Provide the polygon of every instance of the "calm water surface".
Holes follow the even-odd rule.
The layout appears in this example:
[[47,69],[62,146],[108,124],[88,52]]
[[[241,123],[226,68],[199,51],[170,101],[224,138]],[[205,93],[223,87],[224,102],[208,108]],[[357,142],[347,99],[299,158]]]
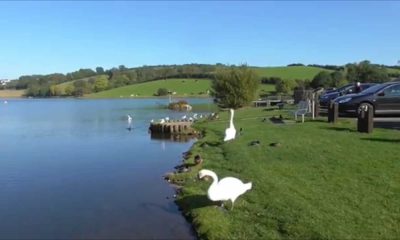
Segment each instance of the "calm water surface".
[[[181,154],[189,148],[192,142],[181,143],[163,140],[152,139],[147,131],[150,120],[165,117],[179,117],[184,114],[157,108],[161,101],[165,104],[167,100],[153,99],[125,100],[42,100],[9,100],[7,105],[0,101],[0,238],[135,238],[170,238],[193,239],[194,235],[190,226],[179,212],[172,198],[174,191],[162,178],[164,173],[172,170],[181,160]],[[128,131],[127,114],[131,114],[133,118],[132,130]],[[207,99],[191,99],[190,103],[211,101]]]

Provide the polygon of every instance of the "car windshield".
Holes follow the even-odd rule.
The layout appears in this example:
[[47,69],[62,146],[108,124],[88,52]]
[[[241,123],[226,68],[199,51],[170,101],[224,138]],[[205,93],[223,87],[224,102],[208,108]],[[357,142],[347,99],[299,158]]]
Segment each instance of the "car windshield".
[[375,85],[374,85],[368,88],[361,92],[361,93],[365,94],[363,93],[374,93],[385,87],[385,85],[381,84],[377,84]]
[[352,84],[348,84],[346,85],[341,87],[336,90],[339,92],[341,92],[347,90],[350,86],[351,88]]

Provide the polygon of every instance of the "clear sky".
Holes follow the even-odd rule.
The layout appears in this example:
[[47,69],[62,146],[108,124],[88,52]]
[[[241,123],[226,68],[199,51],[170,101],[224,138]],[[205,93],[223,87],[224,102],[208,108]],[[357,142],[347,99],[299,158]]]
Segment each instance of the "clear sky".
[[57,72],[66,73],[82,68],[94,68],[99,65],[107,69],[122,64],[128,67],[162,64],[204,63],[246,64],[260,66],[276,66],[299,62],[306,64],[344,64],[368,59],[375,63],[395,65],[400,58],[400,2],[370,2],[320,1],[300,2],[296,1],[276,2],[223,1],[219,2],[196,2],[192,1],[162,2],[135,2],[129,1],[109,2],[105,1],[37,2],[4,2],[0,1],[0,78],[15,78],[25,74],[45,74]]

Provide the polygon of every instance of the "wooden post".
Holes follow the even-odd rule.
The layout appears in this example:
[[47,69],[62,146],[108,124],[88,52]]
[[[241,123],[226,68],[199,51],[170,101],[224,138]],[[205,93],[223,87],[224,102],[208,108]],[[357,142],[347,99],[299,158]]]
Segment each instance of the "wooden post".
[[336,123],[338,118],[338,104],[334,102],[332,102],[329,104],[328,111],[328,122],[331,123]]
[[319,117],[320,112],[319,99],[319,94],[314,93],[313,99],[314,101],[314,115],[315,117]]
[[314,121],[315,117],[315,94],[312,94],[311,102],[311,106],[312,118]]
[[373,129],[373,108],[372,106],[368,104],[369,105],[363,105],[365,106],[359,108],[358,111],[357,131],[359,132],[368,133],[372,133]]

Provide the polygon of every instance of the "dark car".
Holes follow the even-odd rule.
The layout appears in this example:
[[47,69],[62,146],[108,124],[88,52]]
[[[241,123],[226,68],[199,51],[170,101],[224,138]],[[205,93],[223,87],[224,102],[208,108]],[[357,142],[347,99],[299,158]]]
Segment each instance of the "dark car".
[[[324,93],[326,94],[321,95],[319,101],[320,105],[322,108],[326,108],[330,102],[331,101],[340,96],[341,96],[353,93],[355,92],[355,88],[354,84],[348,84],[346,85],[341,87],[335,90]],[[365,90],[374,85],[373,83],[362,83],[361,85],[361,89]]]
[[333,101],[339,104],[339,113],[346,114],[357,114],[358,109],[362,106],[365,105],[373,109],[375,115],[389,115],[400,114],[400,82],[386,82],[388,83],[377,84],[357,94],[351,94],[339,97]]

